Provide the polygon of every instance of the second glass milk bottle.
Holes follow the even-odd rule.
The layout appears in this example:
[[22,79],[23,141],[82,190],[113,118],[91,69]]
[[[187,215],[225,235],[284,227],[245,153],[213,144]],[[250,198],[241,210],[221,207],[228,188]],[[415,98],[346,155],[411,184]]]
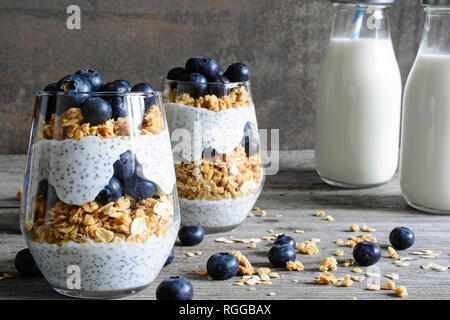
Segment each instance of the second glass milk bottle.
[[332,185],[349,188],[360,188],[376,186],[385,183],[391,179],[397,169],[399,148],[400,118],[402,89],[401,78],[390,35],[387,13],[388,8],[395,0],[363,1],[342,1],[332,0],[335,13],[332,31],[327,53],[322,63],[319,79],[316,118],[316,147],[315,155],[316,169],[322,180]]
[[400,175],[402,192],[408,204],[420,210],[435,213],[445,213],[450,214],[450,83],[450,0],[422,0],[426,14],[423,36],[418,54],[406,84],[404,97]]

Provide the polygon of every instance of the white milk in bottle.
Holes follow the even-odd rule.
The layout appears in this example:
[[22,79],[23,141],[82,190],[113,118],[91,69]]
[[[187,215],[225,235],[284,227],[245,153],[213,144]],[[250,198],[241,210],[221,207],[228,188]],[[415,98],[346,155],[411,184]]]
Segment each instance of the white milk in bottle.
[[403,122],[400,171],[402,192],[406,200],[411,206],[424,211],[439,213],[450,213],[450,37],[450,1],[445,5],[441,0],[439,6],[431,3],[435,1],[423,1],[427,14],[422,42],[415,62],[408,79],[405,89],[403,112]]
[[389,29],[385,15],[386,4],[394,1],[382,1],[378,5],[354,4],[335,4],[337,11],[332,34],[326,55],[322,63],[319,79],[316,119],[316,168],[323,181],[334,185],[353,188],[374,186],[388,182],[396,171],[398,160],[400,125],[401,95],[402,91],[400,73],[389,33]]

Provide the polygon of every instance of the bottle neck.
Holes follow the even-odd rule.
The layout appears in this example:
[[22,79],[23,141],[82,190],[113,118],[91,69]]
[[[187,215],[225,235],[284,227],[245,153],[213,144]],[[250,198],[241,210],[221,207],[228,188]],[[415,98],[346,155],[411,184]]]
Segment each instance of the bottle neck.
[[450,6],[443,7],[433,6],[425,6],[426,17],[421,44],[419,51],[420,53],[437,54],[450,54]]
[[389,22],[387,10],[389,6],[385,5],[353,4],[347,4],[335,3],[333,6],[335,7],[336,11],[334,18],[331,36],[332,38],[357,39],[390,39],[390,35]]

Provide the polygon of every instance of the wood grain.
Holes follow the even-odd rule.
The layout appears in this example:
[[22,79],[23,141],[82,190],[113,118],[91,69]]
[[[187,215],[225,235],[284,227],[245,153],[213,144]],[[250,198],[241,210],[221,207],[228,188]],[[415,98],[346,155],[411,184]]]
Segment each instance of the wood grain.
[[[196,299],[348,299],[355,296],[359,299],[400,299],[387,290],[374,292],[367,290],[365,281],[346,288],[315,284],[315,279],[319,274],[318,267],[323,258],[332,255],[337,249],[343,249],[345,254],[336,260],[341,261],[351,257],[351,249],[335,245],[332,241],[339,238],[344,240],[353,235],[359,234],[348,231],[351,224],[367,225],[377,230],[373,234],[383,249],[383,257],[377,265],[382,274],[397,273],[401,276],[395,284],[407,286],[409,295],[406,299],[450,299],[450,272],[440,272],[421,269],[421,265],[431,262],[450,266],[450,216],[425,214],[410,208],[405,204],[400,192],[397,175],[386,185],[372,189],[358,190],[343,190],[323,184],[314,171],[313,151],[282,153],[282,170],[275,176],[267,176],[265,187],[256,205],[267,211],[267,216],[261,217],[256,213],[254,217],[249,218],[238,228],[228,233],[207,235],[202,243],[195,247],[183,247],[176,243],[174,263],[163,269],[158,277],[146,290],[128,298],[133,299],[154,299],[156,287],[161,280],[172,275],[182,275],[188,278],[194,286]],[[257,267],[270,267],[267,256],[272,243],[264,241],[257,244],[256,248],[250,249],[247,244],[224,244],[213,241],[220,237],[250,238],[270,235],[270,229],[277,233],[286,233],[298,241],[320,238],[320,253],[314,257],[300,254],[296,256],[305,266],[305,272],[293,272],[272,268],[281,274],[281,279],[273,279],[272,285],[256,285],[256,292],[248,291],[250,286],[234,286],[234,280],[222,281],[210,281],[205,277],[197,276],[194,271],[205,268],[208,257],[217,252],[228,252],[239,249]],[[23,178],[25,156],[0,156],[0,272],[9,272],[16,278],[0,281],[0,299],[22,298],[27,299],[60,299],[65,298],[53,292],[44,279],[25,279],[15,272],[13,261],[16,252],[25,247],[25,242],[19,233],[17,224],[18,202],[14,197]],[[388,235],[395,226],[408,226],[416,233],[416,242],[413,248],[400,253],[400,257],[413,257],[410,267],[398,267],[387,257]],[[421,248],[442,252],[437,259],[426,259],[408,254]],[[318,210],[324,210],[336,220],[332,222],[313,214]],[[335,274],[341,276],[352,273],[352,267],[343,267],[341,263]],[[184,254],[198,250],[202,252],[201,256],[188,257]],[[295,228],[306,231],[303,235],[295,234]],[[269,291],[277,293],[274,297],[266,296]],[[388,278],[381,278],[381,284],[387,283]]]

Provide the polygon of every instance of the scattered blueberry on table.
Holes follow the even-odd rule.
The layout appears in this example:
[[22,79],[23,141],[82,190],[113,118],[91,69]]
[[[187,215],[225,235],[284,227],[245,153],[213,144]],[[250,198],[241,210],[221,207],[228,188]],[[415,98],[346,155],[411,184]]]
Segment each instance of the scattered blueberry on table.
[[40,276],[41,272],[39,268],[31,254],[28,248],[27,248],[18,252],[16,255],[14,262],[16,269],[20,274],[26,277],[33,277]]
[[158,286],[156,292],[156,296],[157,300],[193,300],[194,291],[191,283],[187,279],[183,277],[175,276],[176,277],[165,278]]
[[404,250],[409,248],[414,244],[415,240],[415,236],[413,232],[409,229],[405,227],[396,227],[396,228],[392,230],[389,236],[389,238],[390,242],[395,249],[400,250]]
[[294,248],[296,247],[296,243],[294,239],[292,237],[282,234],[283,235],[278,235],[276,239],[275,240],[274,244],[287,244]]
[[229,253],[216,253],[209,258],[207,262],[207,272],[209,276],[216,280],[226,280],[233,277],[237,275],[239,263],[235,256]]
[[269,251],[268,258],[272,265],[276,267],[285,267],[287,262],[290,261],[295,261],[296,259],[296,253],[294,247],[288,244],[275,244]]
[[381,249],[379,245],[373,242],[365,241],[357,243],[353,250],[353,256],[355,260],[359,265],[364,266],[370,266],[376,264],[380,260],[381,256]]
[[180,241],[182,245],[187,246],[193,246],[199,244],[203,241],[205,235],[205,231],[204,230],[201,226],[193,225],[185,225],[180,228],[178,235]]

